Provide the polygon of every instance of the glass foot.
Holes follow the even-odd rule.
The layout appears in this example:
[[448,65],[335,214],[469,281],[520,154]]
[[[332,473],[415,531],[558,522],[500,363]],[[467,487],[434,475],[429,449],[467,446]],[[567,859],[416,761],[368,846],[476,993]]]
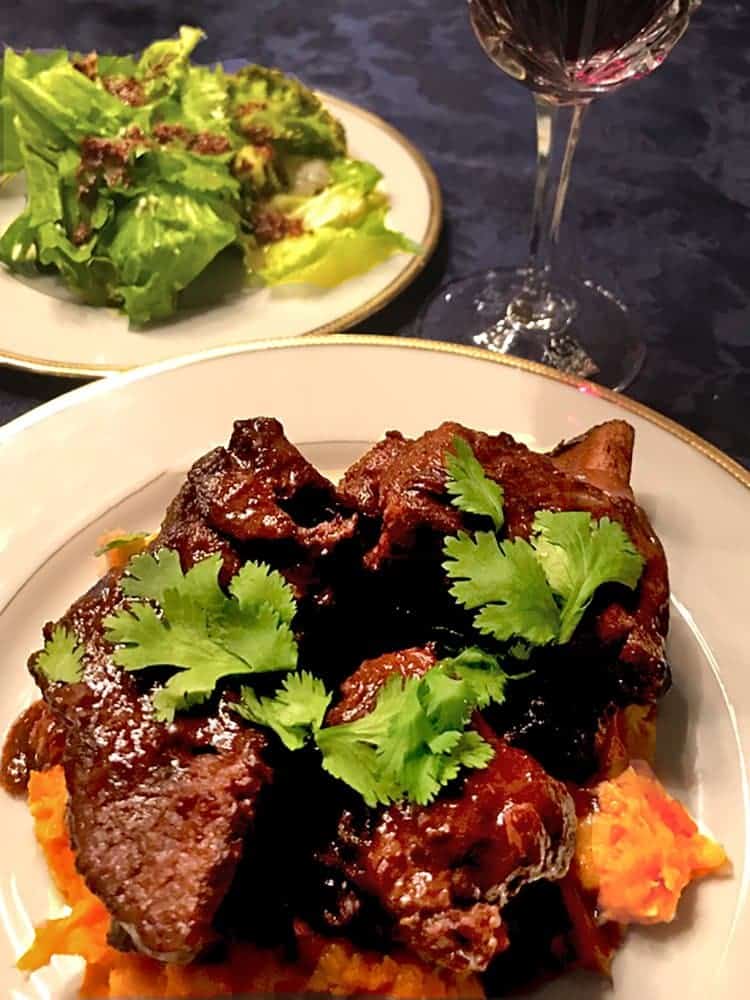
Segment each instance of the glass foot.
[[645,346],[635,330],[629,312],[613,294],[589,281],[567,278],[563,286],[553,290],[535,288],[526,269],[495,269],[458,280],[442,288],[425,306],[418,321],[417,337],[483,347],[497,352],[543,363],[568,374],[593,380],[612,389],[624,389],[638,374],[645,356]]

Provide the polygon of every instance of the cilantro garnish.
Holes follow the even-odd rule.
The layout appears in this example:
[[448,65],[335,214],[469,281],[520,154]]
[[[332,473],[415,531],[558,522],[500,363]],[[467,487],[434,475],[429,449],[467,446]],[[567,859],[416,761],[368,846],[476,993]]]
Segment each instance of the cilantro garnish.
[[241,701],[234,707],[247,720],[272,729],[290,751],[300,749],[321,726],[331,698],[320,679],[306,672],[287,674],[274,697],[259,698],[248,686],[241,689]]
[[598,587],[607,583],[619,583],[631,589],[635,588],[643,570],[644,560],[621,525],[605,517],[595,523],[589,513],[539,511],[535,517],[533,545],[549,585],[561,603],[559,643],[569,641]]
[[132,533],[124,533],[113,538],[101,545],[95,550],[94,555],[97,557],[104,555],[109,551],[136,546],[140,544],[145,545],[149,536],[149,532],[136,532]]
[[[461,532],[444,540],[445,572],[453,582],[450,591],[459,604],[470,610],[478,609],[473,622],[480,632],[503,642],[520,639],[509,649],[513,655],[528,656],[528,646],[568,643],[599,586],[612,582],[635,589],[645,562],[621,524],[604,517],[596,522],[588,512],[563,512],[537,511],[530,542],[520,538],[501,540],[491,531]],[[448,489],[453,495],[452,503],[461,510],[477,513],[482,502],[467,502],[467,490],[458,491],[456,472],[457,455],[461,456],[461,469],[470,470],[471,483],[480,483],[482,474],[473,465],[481,467],[473,455],[466,459],[467,442],[454,440],[456,455],[446,454],[445,462],[451,476]],[[503,522],[502,509],[492,517],[497,531]],[[470,496],[477,496],[478,486]]]
[[473,537],[462,531],[458,536],[445,538],[444,552],[448,559],[444,567],[449,578],[456,581],[450,588],[451,593],[461,605],[469,609],[480,608],[474,620],[479,632],[506,642],[514,637],[525,640],[532,645],[544,645],[556,639],[560,628],[560,612],[533,548],[523,539],[499,541],[491,532],[479,532]]
[[330,697],[320,680],[307,674],[289,675],[275,697],[259,699],[246,687],[237,710],[248,720],[273,729],[289,749],[296,750],[311,738],[321,751],[324,769],[360,793],[368,805],[387,804],[404,798],[419,804],[431,802],[443,786],[458,776],[461,768],[482,768],[492,759],[492,747],[477,733],[466,729],[473,710],[504,699],[508,676],[494,657],[474,647],[451,659],[442,660],[422,677],[391,676],[381,689],[373,711],[352,722],[326,727],[321,725]]
[[491,703],[502,704],[505,699],[505,687],[511,679],[516,680],[530,676],[526,674],[508,675],[500,666],[497,658],[477,647],[469,647],[460,652],[457,657],[442,659],[441,664],[443,670],[451,676],[461,679],[469,685],[476,708],[481,709],[485,708]]
[[170,666],[178,669],[152,697],[157,719],[171,722],[175,712],[206,701],[224,677],[272,671],[293,671],[297,664],[297,645],[290,626],[295,607],[292,591],[280,575],[263,564],[247,563],[231,581],[228,597],[217,582],[222,560],[217,554],[196,563],[188,572],[183,574],[177,552],[165,549],[135,556],[120,584],[132,603],[104,620],[106,638],[115,645],[114,662],[131,672],[154,666]]
[[507,676],[495,658],[474,648],[451,660],[443,660],[420,678],[391,677],[381,690],[375,707],[370,713],[355,721],[321,729],[314,736],[322,753],[324,768],[359,792],[369,806],[407,799],[423,806],[433,800],[442,787],[457,777],[461,768],[484,768],[493,756],[493,748],[477,733],[466,729],[473,710],[492,701],[503,701]]
[[451,495],[453,505],[463,512],[486,516],[491,518],[497,532],[501,529],[504,522],[503,499],[503,488],[487,476],[481,463],[477,460],[471,447],[463,438],[455,436],[452,443],[453,451],[446,454],[445,464],[449,475],[446,485],[447,492]]
[[78,644],[75,636],[61,625],[57,625],[53,628],[52,636],[46,640],[42,651],[38,654],[35,665],[36,669],[43,674],[48,681],[55,682],[75,683],[81,679],[83,668],[82,664],[83,646]]

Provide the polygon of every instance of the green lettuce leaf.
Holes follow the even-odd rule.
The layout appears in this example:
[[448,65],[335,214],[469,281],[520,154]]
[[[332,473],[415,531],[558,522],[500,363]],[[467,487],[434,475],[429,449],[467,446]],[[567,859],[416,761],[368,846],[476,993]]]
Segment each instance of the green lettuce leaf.
[[385,198],[375,190],[383,175],[373,165],[365,162],[340,158],[326,164],[332,181],[318,194],[311,196],[303,196],[288,194],[278,195],[269,201],[269,208],[301,221],[307,230],[314,230],[328,226],[338,228],[355,226],[364,220],[374,208],[379,208],[386,203]]
[[138,72],[138,62],[133,56],[126,55],[98,54],[98,67],[99,75],[103,77],[123,77],[127,78],[136,77]]
[[250,64],[229,78],[232,110],[237,129],[241,132],[251,129],[263,129],[280,149],[290,154],[331,157],[346,154],[346,136],[342,125],[329,113],[311,90],[277,70]]
[[327,226],[298,237],[288,237],[266,248],[263,261],[257,269],[257,274],[269,285],[296,283],[307,283],[325,288],[334,286],[349,278],[365,272],[398,252],[417,253],[420,248],[405,236],[388,228],[385,223],[388,206],[382,203],[370,211],[358,224],[344,227]]
[[23,161],[19,142],[14,123],[14,111],[12,103],[8,97],[4,96],[3,88],[4,60],[0,62],[0,177],[18,172],[23,168]]
[[114,222],[115,231],[106,251],[117,273],[116,297],[121,298],[132,321],[141,324],[164,318],[174,312],[176,293],[193,281],[222,249],[236,240],[237,224],[220,203],[207,197],[173,190],[163,184],[153,185],[150,193],[132,201],[119,211]]
[[[24,168],[23,157],[14,121],[16,113],[12,98],[5,88],[4,83],[6,61],[11,62],[16,54],[10,49],[6,49],[4,56],[0,62],[0,175],[12,174]],[[66,59],[66,53],[62,51],[47,53],[37,53],[31,51],[24,53],[25,64],[29,72],[35,73],[48,68]]]
[[193,27],[181,26],[177,37],[156,41],[144,50],[138,62],[135,76],[142,84],[149,100],[171,94],[181,85],[188,73],[190,54],[205,36],[203,30]]
[[28,208],[14,220],[0,237],[0,260],[16,272],[32,274],[36,272],[36,268],[38,253],[36,243],[36,236],[37,228],[31,221],[30,212]]
[[54,222],[61,219],[63,214],[63,207],[59,184],[58,169],[55,164],[49,162],[41,156],[25,149],[25,169],[31,224],[40,225],[47,222]]
[[318,194],[311,197],[280,195],[270,200],[270,207],[302,222],[306,231],[302,236],[288,237],[265,248],[262,261],[257,268],[259,275],[270,285],[290,283],[308,283],[323,287],[331,287],[348,278],[362,273],[398,252],[418,253],[419,247],[403,235],[388,228],[385,221],[389,205],[386,197],[375,189],[382,175],[372,164],[341,158],[328,164],[333,182]]
[[196,131],[226,131],[230,123],[228,79],[221,66],[213,68],[198,66],[190,66],[183,80],[181,119],[186,126]]
[[111,263],[106,257],[95,254],[95,242],[91,240],[78,247],[70,241],[59,223],[46,222],[37,228],[36,241],[39,262],[43,265],[56,267],[66,283],[80,294],[87,303],[94,305],[104,305],[111,300],[111,290],[115,283],[115,274]]
[[229,171],[229,163],[232,157],[231,153],[214,156],[203,156],[175,146],[162,147],[145,154],[134,172],[136,184],[146,187],[149,183],[149,174],[159,176],[166,182],[178,185],[188,191],[221,193],[231,200],[239,196],[240,184]]
[[114,135],[132,119],[132,110],[73,67],[62,52],[50,62],[42,62],[27,55],[21,55],[7,49],[4,60],[3,93],[12,103],[16,113],[23,121],[24,128],[19,135],[35,148],[46,147],[51,150],[62,149],[69,145],[78,145],[85,136]]

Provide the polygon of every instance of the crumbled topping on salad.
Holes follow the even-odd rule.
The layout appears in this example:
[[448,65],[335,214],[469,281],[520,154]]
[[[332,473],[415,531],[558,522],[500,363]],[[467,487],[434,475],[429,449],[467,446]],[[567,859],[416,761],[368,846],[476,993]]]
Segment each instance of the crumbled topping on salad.
[[[191,53],[204,35],[199,29],[182,27],[177,38],[156,41],[139,55],[20,53],[6,48],[0,75],[0,131],[7,138],[0,156],[0,174],[26,173],[28,206],[0,237],[0,261],[14,271],[27,267],[30,259],[52,268],[88,303],[119,305],[138,326],[170,317],[179,306],[179,296],[227,246],[237,247],[246,263],[249,281],[271,284],[302,282],[329,288],[399,252],[417,253],[419,247],[387,226],[388,199],[377,189],[382,175],[370,164],[348,158],[345,131],[311,91],[277,70],[251,65],[234,74],[191,63]],[[324,162],[326,183],[309,191],[294,184],[301,168],[307,161]],[[161,209],[146,216],[138,210],[142,197],[157,198]]]

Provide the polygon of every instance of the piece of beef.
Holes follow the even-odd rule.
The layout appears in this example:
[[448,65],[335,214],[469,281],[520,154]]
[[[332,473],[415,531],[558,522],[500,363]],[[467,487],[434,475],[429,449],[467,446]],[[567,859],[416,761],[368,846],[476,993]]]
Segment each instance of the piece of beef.
[[148,685],[112,664],[111,648],[103,636],[103,620],[122,600],[116,573],[109,574],[71,608],[61,621],[85,646],[84,674],[81,683],[48,685],[41,674],[35,674],[49,707],[66,729],[63,762],[69,794],[68,823],[79,871],[108,908],[118,929],[142,952],[165,961],[191,961],[217,939],[212,924],[220,904],[231,883],[262,789],[272,776],[264,758],[266,739],[259,731],[243,727],[224,705],[206,715],[179,717],[170,726],[154,721]]
[[[337,501],[334,487],[288,442],[278,421],[269,417],[236,422],[228,448],[218,447],[193,464],[184,487],[167,512],[158,544],[181,548],[182,559],[190,558],[184,550],[197,545],[201,557],[219,550],[224,558],[224,583],[245,559],[264,560],[283,572],[298,597],[324,607],[333,601],[333,586],[327,567],[339,550],[354,540],[358,516],[344,512]],[[185,521],[191,524],[186,543]],[[300,624],[306,629],[310,622],[304,617]]]
[[372,520],[376,506],[379,531],[375,543],[365,556],[365,564],[373,573],[398,563],[420,563],[424,577],[441,574],[443,537],[467,525],[466,519],[451,503],[446,491],[445,457],[457,435],[468,441],[489,477],[504,486],[505,530],[509,537],[528,537],[538,509],[589,511],[596,519],[606,516],[623,524],[646,563],[635,595],[620,588],[607,588],[607,603],[597,602],[590,615],[599,661],[608,656],[616,662],[613,679],[623,700],[654,701],[669,687],[670,678],[663,648],[668,626],[669,586],[665,554],[644,512],[634,502],[627,483],[622,482],[623,469],[629,470],[629,452],[633,443],[620,421],[594,430],[588,441],[589,446],[596,435],[596,448],[586,446],[586,442],[558,449],[552,457],[532,452],[506,434],[488,435],[449,422],[411,442],[380,443],[354,466],[343,480],[341,499]]
[[22,794],[26,792],[31,770],[42,771],[61,763],[64,746],[64,733],[56,717],[41,698],[23,712],[10,729],[4,743],[0,768],[0,782],[10,794]]
[[344,503],[367,517],[376,518],[380,516],[382,508],[381,499],[381,486],[385,481],[385,473],[411,443],[399,431],[391,431],[386,434],[385,438],[370,449],[346,471],[338,487],[338,494]]
[[436,664],[437,660],[433,646],[422,648],[412,648],[394,651],[363,662],[357,670],[341,684],[339,700],[329,710],[326,717],[326,725],[336,725],[353,721],[370,712],[375,706],[380,689],[389,677],[396,673],[405,678],[422,676]]
[[356,530],[357,516],[346,516],[338,505],[333,485],[320,474],[285,437],[280,422],[269,417],[236,422],[228,448],[218,447],[197,461],[189,472],[185,486],[169,508],[157,544],[179,549],[184,565],[215,552],[222,552],[226,579],[241,565],[239,557],[268,557],[283,570],[301,597],[311,589],[320,561],[326,559],[340,543],[351,540]]
[[591,428],[583,435],[562,442],[548,454],[557,468],[577,476],[582,476],[590,483],[611,495],[623,495],[633,500],[633,493],[630,484],[635,433],[631,425],[622,420],[612,420]]
[[[319,854],[323,883],[339,888],[338,906],[328,908],[328,927],[338,930],[356,918],[360,907],[375,899],[390,921],[392,935],[429,962],[463,973],[482,971],[508,943],[502,921],[502,908],[523,886],[537,880],[561,878],[567,872],[574,848],[575,816],[573,801],[563,785],[549,776],[531,756],[497,738],[478,713],[472,723],[496,751],[487,768],[468,772],[458,787],[446,790],[436,802],[426,807],[402,803],[363,814],[357,808],[345,809],[339,819],[336,838]],[[379,689],[395,671],[403,676],[422,676],[435,662],[433,651],[416,649],[387,654],[364,664],[342,687],[342,699],[328,714],[327,724],[357,719],[372,709]]]
[[315,469],[285,437],[280,422],[270,418],[258,418],[251,420],[237,421],[228,448],[217,448],[195,464],[189,475],[199,510],[209,527],[238,542],[289,540],[317,553],[336,544],[342,539],[342,525],[346,523],[344,534],[350,537],[356,523],[356,518],[345,519],[335,509],[335,491],[331,483]]
[[[102,621],[123,602],[118,573],[112,571],[73,606],[60,621],[85,647],[83,679],[76,684],[48,684],[29,661],[48,708],[65,732],[63,762],[69,794],[69,826],[80,872],[113,916],[114,939],[121,947],[126,939],[141,952],[166,961],[185,962],[194,959],[216,941],[215,918],[230,887],[256,816],[260,796],[272,777],[266,754],[266,735],[246,725],[220,699],[164,725],[153,718],[150,696],[155,673],[129,674],[114,665]],[[265,558],[295,578],[301,596],[312,589],[331,550],[353,532],[356,521],[333,510],[334,488],[287,442],[277,421],[260,418],[236,423],[229,447],[216,449],[194,465],[150,549],[168,547],[178,551],[183,569],[216,552],[223,557],[221,580],[225,585],[259,543]]]
[[582,663],[572,651],[570,657],[562,660],[553,656],[533,656],[528,675],[507,685],[505,702],[501,705],[492,705],[485,710],[485,717],[495,731],[511,744],[527,751],[551,774],[560,780],[586,785],[600,770],[600,733],[612,709],[613,691],[610,673],[596,662]]

